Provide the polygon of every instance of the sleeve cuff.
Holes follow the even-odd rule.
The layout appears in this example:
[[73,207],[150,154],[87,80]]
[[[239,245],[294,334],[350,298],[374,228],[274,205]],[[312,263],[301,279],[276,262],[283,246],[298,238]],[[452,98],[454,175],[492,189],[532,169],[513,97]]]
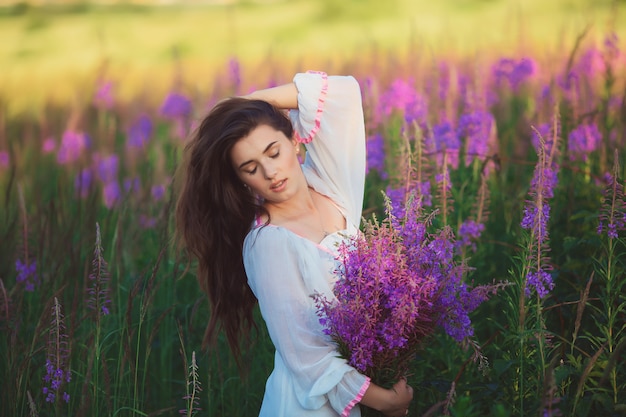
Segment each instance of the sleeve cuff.
[[371,381],[370,377],[366,377],[366,379],[356,397],[351,401],[348,404],[343,411],[341,415],[341,417],[348,417],[351,411],[355,406],[357,404],[360,402],[368,388],[369,388]]
[[317,71],[307,71],[306,74],[321,76],[321,85],[317,99],[317,106],[314,113],[311,110],[311,117],[309,118],[306,111],[303,112],[300,100],[298,104],[300,108],[300,125],[301,129],[295,129],[294,134],[295,139],[300,143],[310,143],[318,132],[321,125],[321,118],[324,111],[325,103],[328,87],[328,77],[325,72]]

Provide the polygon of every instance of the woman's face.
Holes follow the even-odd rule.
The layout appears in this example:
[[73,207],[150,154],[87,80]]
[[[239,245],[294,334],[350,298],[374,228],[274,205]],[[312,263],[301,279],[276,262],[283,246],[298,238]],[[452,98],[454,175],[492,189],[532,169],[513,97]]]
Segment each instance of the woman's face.
[[254,192],[268,202],[279,203],[287,200],[295,194],[306,182],[297,157],[297,142],[287,137],[280,131],[266,125],[261,125],[251,131],[249,135],[239,140],[233,147],[230,154],[233,166],[239,178]]

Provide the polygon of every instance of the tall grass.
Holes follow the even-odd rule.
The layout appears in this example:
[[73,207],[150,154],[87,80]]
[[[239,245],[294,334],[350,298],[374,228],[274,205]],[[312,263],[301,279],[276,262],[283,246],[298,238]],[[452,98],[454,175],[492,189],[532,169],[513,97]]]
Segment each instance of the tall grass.
[[[355,74],[362,84],[369,140],[365,212],[367,216],[384,210],[380,190],[397,195],[418,194],[427,208],[437,212],[432,227],[449,226],[455,231],[457,258],[469,266],[465,280],[476,285],[508,280],[506,290],[474,311],[475,339],[463,349],[448,337],[438,334],[415,361],[409,381],[416,389],[411,415],[503,416],[617,416],[625,412],[626,372],[624,358],[626,252],[623,151],[626,147],[625,57],[609,33],[606,43],[582,42],[565,54],[541,58],[511,53],[471,59],[437,56],[430,60],[390,54],[398,65],[388,69],[362,58],[325,70]],[[242,81],[236,59],[222,75],[206,82],[215,86],[209,95],[199,95],[194,87],[181,82],[156,105],[138,95],[131,103],[119,100],[104,72],[93,96],[81,97],[82,106],[51,107],[35,115],[9,119],[4,112],[0,144],[0,324],[4,337],[0,339],[0,377],[6,382],[0,396],[1,415],[149,416],[178,414],[215,416],[256,415],[262,400],[264,383],[272,367],[273,349],[262,326],[256,343],[247,350],[248,375],[239,376],[223,339],[205,351],[200,344],[208,313],[205,297],[199,293],[190,261],[172,245],[172,177],[186,138],[208,107],[223,96],[291,79],[278,70],[273,77]],[[478,344],[489,366],[474,364]]]

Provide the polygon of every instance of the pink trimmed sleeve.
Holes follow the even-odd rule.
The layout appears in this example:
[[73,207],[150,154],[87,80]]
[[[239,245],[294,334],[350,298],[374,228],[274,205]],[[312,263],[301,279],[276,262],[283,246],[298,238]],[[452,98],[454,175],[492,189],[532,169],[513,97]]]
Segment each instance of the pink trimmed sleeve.
[[297,73],[293,80],[298,91],[298,109],[290,110],[290,117],[294,126],[296,140],[305,143],[307,152],[303,168],[310,186],[328,196],[346,210],[348,219],[357,227],[360,223],[363,200],[365,173],[365,129],[360,86],[355,78],[351,76],[326,75],[322,72]]
[[307,132],[303,138],[297,131],[294,131],[294,136],[296,140],[300,143],[308,144],[312,141],[315,136],[319,132],[321,125],[321,120],[324,109],[325,102],[328,89],[328,77],[325,72],[317,71],[307,71],[307,74],[319,74],[322,79],[322,84],[320,92],[318,97],[317,106],[314,122],[312,127],[308,133]]
[[343,411],[341,415],[341,417],[348,417],[352,409],[360,402],[371,383],[371,379],[367,376],[366,379],[356,397],[351,401],[350,402]]

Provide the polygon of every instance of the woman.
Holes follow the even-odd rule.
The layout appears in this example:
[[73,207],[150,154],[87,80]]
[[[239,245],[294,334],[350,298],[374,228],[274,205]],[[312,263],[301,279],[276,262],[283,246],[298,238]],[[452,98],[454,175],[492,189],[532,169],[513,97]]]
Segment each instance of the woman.
[[[358,232],[363,199],[365,168],[365,134],[359,85],[353,77],[331,76],[317,72],[296,74],[292,83],[255,92],[245,97],[227,99],[215,106],[204,120],[186,150],[185,177],[177,208],[177,224],[186,247],[199,260],[198,281],[210,300],[212,315],[205,334],[205,342],[210,341],[219,328],[223,328],[236,358],[240,357],[240,335],[247,334],[254,324],[252,312],[257,299],[276,352],[274,369],[268,380],[260,415],[269,417],[338,416],[360,416],[359,402],[391,416],[405,416],[412,397],[412,388],[400,379],[391,390],[377,386],[337,356],[336,348],[321,327],[311,295],[316,292],[332,298],[337,247],[342,240]],[[301,165],[299,158],[300,143],[306,143],[305,163]],[[282,112],[291,108],[290,119]]]

